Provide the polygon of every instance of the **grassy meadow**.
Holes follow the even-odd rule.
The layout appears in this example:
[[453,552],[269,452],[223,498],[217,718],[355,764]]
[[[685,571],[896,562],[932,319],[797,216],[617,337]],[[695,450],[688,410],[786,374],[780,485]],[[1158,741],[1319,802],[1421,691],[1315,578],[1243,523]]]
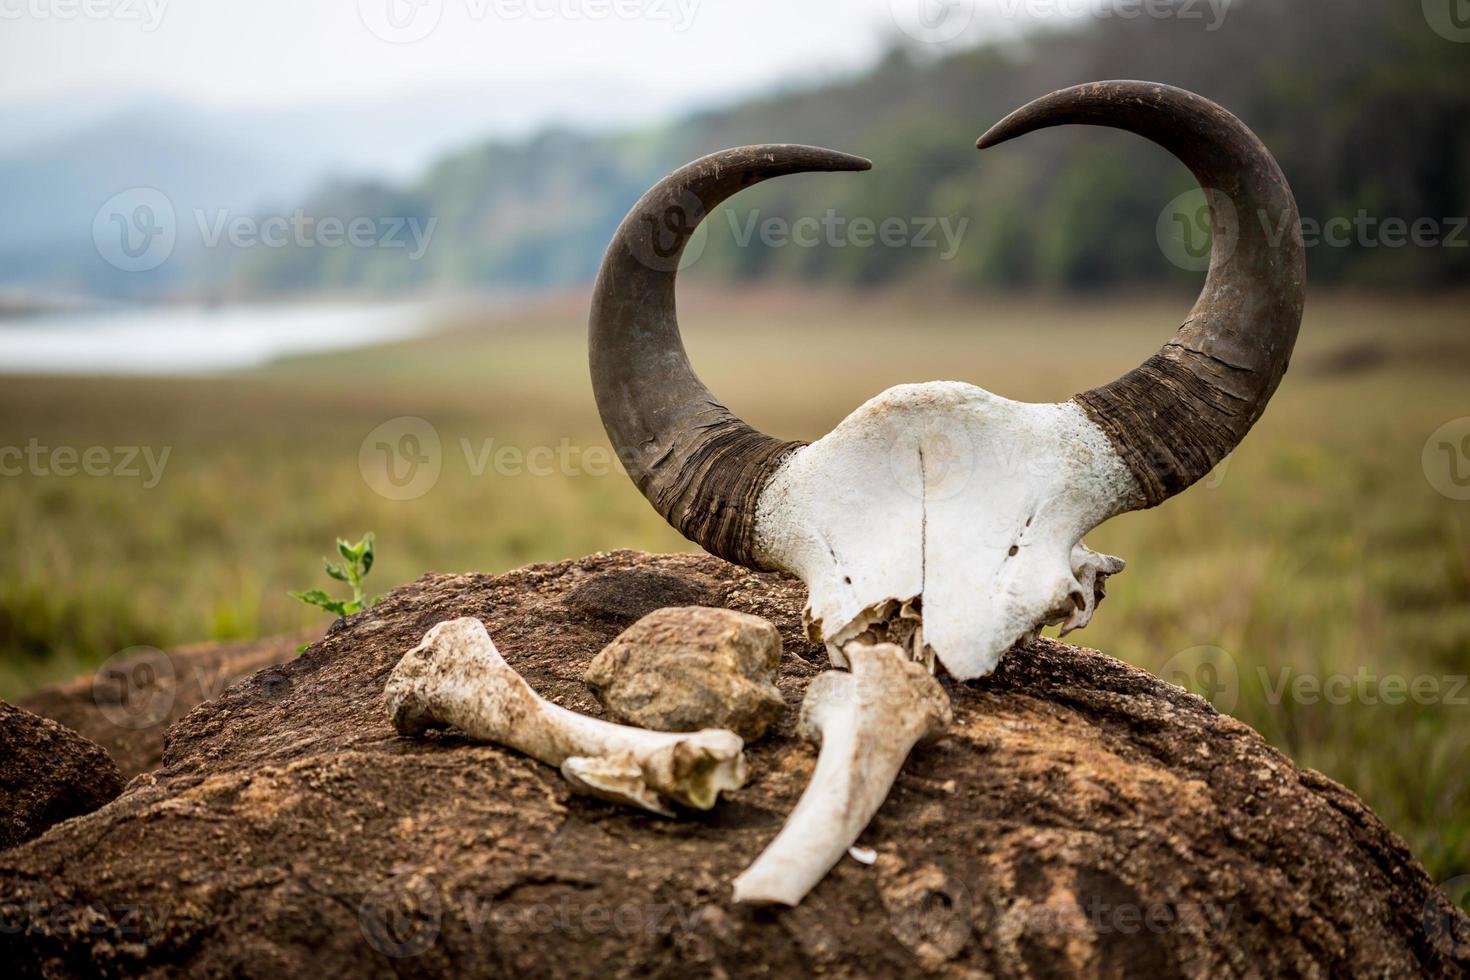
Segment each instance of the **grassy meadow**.
[[[83,672],[125,647],[271,635],[326,621],[286,595],[287,590],[330,586],[319,565],[336,536],[375,530],[380,555],[368,583],[377,593],[429,571],[493,571],[618,547],[665,550],[689,548],[610,467],[585,370],[585,296],[569,296],[490,321],[449,323],[441,333],[393,346],[289,360],[261,370],[205,380],[0,378],[0,446],[139,447],[170,451],[161,477],[21,475],[0,477],[0,698]],[[1470,301],[1314,296],[1293,367],[1269,412],[1243,447],[1207,481],[1158,510],[1119,518],[1089,537],[1090,546],[1129,559],[1092,627],[1072,638],[1201,690],[1296,759],[1349,785],[1407,840],[1439,881],[1470,870],[1470,504],[1436,491],[1422,461],[1427,439],[1445,423],[1470,415]],[[1057,400],[1122,373],[1158,346],[1188,308],[1189,298],[955,300],[888,294],[864,297],[758,290],[739,293],[687,291],[684,315],[689,351],[708,384],[751,423],[780,436],[815,439],[869,396],[899,382],[959,378],[1021,400]],[[440,438],[442,472],[431,490],[413,500],[388,500],[363,478],[358,454],[370,432],[403,415],[427,419]]]

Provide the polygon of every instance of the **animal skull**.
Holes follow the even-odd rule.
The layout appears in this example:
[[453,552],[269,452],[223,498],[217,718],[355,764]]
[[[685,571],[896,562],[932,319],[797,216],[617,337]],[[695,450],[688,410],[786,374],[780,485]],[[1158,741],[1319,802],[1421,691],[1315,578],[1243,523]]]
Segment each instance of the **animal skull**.
[[1055,92],[1011,114],[978,142],[982,150],[1044,127],[1073,123],[1121,128],[1162,144],[1192,169],[1210,199],[1214,237],[1210,271],[1200,300],[1173,338],[1142,366],[1110,384],[1055,405],[1020,404],[960,382],[900,386],[878,395],[810,447],[765,437],[728,411],[695,375],[681,342],[673,295],[680,254],[702,219],[737,191],[769,178],[799,172],[868,170],[869,161],[828,150],[788,145],[745,147],[705,157],[666,177],[632,209],[606,253],[594,293],[589,341],[592,378],[604,426],[640,491],[674,527],[715,554],[753,568],[789,571],[809,587],[807,619],[812,638],[825,642],[835,667],[848,666],[847,644],[895,643],[932,668],[935,659],[960,681],[983,676],[1016,641],[1046,624],[1087,625],[1106,579],[1123,565],[1082,545],[1083,534],[1118,513],[1156,506],[1195,483],[1235,448],[1262,414],[1286,369],[1302,317],[1305,271],[1300,236],[1273,233],[1300,227],[1294,198],[1274,158],[1242,122],[1214,103],[1182,90],[1146,82],[1102,82]]
[[[1098,430],[1075,405],[1032,405],[1008,401],[969,384],[935,383],[895,387],[868,402],[822,440],[791,455],[768,483],[756,521],[757,557],[793,572],[809,586],[808,625],[813,640],[825,640],[834,664],[847,666],[843,646],[858,638],[906,640],[916,659],[930,664],[932,651],[951,674],[962,679],[987,675],[1010,646],[1044,622],[1084,626],[1094,610],[1096,581],[1122,569],[1122,562],[1086,550],[1080,537],[1138,496],[1136,483]],[[893,634],[912,623],[912,637]]]

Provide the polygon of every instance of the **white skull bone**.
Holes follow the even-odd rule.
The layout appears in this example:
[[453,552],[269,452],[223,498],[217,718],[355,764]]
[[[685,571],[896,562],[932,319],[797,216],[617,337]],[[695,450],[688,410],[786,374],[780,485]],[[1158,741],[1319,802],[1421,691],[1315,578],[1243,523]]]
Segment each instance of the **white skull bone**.
[[1089,622],[1102,579],[1121,570],[1122,561],[1087,550],[1081,536],[1107,519],[1138,504],[1138,484],[1099,429],[1076,404],[1029,404],[1006,400],[967,383],[940,382],[894,387],[866,403],[823,439],[794,453],[778,470],[760,497],[755,536],[761,559],[800,577],[810,590],[806,619],[813,638],[825,642],[835,665],[846,666],[841,647],[872,629],[876,639],[903,639],[904,625],[922,618],[922,631],[910,641],[917,660],[934,656],[959,680],[987,675],[1014,643],[1047,623],[1079,628]]

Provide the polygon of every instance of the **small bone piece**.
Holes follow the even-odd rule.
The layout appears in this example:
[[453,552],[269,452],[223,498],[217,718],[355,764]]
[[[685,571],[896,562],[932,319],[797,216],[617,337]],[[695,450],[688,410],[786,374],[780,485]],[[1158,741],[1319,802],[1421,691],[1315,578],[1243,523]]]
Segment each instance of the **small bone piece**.
[[562,708],[543,699],[505,662],[479,619],[463,618],[438,624],[396,665],[384,693],[393,727],[403,735],[415,735],[437,726],[453,726],[473,739],[507,746],[560,769],[564,777],[581,791],[612,801],[637,806],[665,816],[674,816],[670,801],[701,810],[712,808],[721,791],[739,788],[747,778],[742,739],[732,732],[713,729],[687,734],[656,733],[602,721]]
[[851,643],[844,651],[852,672],[828,671],[812,682],[803,703],[800,729],[804,737],[821,743],[815,774],[782,830],[757,860],[733,882],[736,902],[796,906],[854,844],[885,799],[913,745],[938,738],[953,720],[948,696],[922,663],[911,661],[898,645]]
[[782,641],[775,626],[762,618],[721,608],[697,607],[668,607],[648,614],[626,630],[593,659],[583,678],[613,721],[659,731],[693,731],[709,728],[731,729],[748,742],[758,739],[786,712],[786,704],[774,683],[781,659]]

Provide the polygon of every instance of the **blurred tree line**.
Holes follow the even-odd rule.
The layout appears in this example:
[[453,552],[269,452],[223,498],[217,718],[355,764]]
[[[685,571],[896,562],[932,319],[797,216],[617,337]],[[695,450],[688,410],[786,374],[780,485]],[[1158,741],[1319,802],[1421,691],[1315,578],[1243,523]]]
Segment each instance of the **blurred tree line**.
[[[1209,17],[1101,18],[940,57],[899,45],[869,74],[842,82],[780,92],[653,131],[600,136],[554,131],[520,143],[488,143],[444,160],[412,188],[328,187],[309,211],[439,218],[431,246],[417,263],[389,251],[258,250],[233,274],[264,290],[469,286],[543,287],[590,281],[610,236],[627,209],[663,172],[728,145],[769,142],[813,143],[870,156],[873,173],[790,177],[747,191],[711,220],[709,245],[690,275],[725,280],[769,278],[869,285],[904,280],[955,288],[1096,288],[1198,280],[1163,256],[1155,233],[1170,201],[1195,186],[1190,174],[1165,152],[1127,134],[1084,128],[1053,129],[980,155],[972,143],[990,125],[1030,99],[1067,85],[1109,78],[1144,78],[1185,87],[1218,101],[1244,119],[1277,155],[1297,194],[1309,243],[1309,269],[1313,283],[1416,289],[1464,285],[1470,273],[1470,48],[1432,30],[1420,3],[1409,0],[1234,0],[1214,31]],[[787,247],[760,231],[761,222],[824,218],[831,211],[843,221],[900,219],[910,242],[928,220],[945,219],[965,235],[951,258],[938,247],[852,246],[850,234],[822,232],[815,247]],[[1420,243],[1394,232],[1392,218],[1421,228]]]

